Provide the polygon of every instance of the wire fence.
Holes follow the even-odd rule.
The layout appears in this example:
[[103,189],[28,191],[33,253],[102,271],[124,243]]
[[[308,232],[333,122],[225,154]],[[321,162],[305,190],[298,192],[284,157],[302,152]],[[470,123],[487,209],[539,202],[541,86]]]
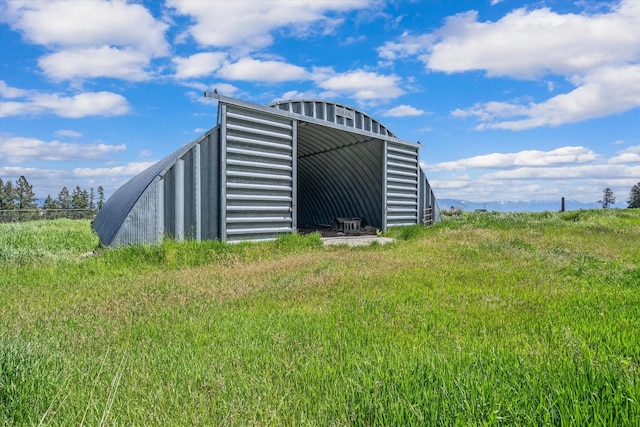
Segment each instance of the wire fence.
[[0,210],[0,223],[21,222],[43,220],[50,220],[62,218],[75,219],[93,219],[99,210],[95,209],[30,209],[26,210],[22,209],[16,209],[12,210]]

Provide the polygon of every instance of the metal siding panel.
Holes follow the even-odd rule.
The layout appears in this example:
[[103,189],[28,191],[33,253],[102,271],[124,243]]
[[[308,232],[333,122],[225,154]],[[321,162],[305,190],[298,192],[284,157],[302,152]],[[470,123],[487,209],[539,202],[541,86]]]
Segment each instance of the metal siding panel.
[[[223,117],[224,152],[222,162],[224,181],[221,186],[223,195],[223,239],[230,241],[274,239],[279,234],[294,231],[293,205],[294,195],[293,189],[294,173],[294,142],[293,125],[291,120],[274,114],[248,109],[233,105],[226,105],[226,112]],[[302,111],[303,104],[294,107]]]
[[158,177],[156,200],[157,200],[156,205],[156,242],[161,242],[164,237],[165,232],[164,221],[165,208],[164,199],[164,180],[162,177]]
[[409,225],[420,223],[419,204],[420,197],[418,185],[419,177],[419,170],[417,149],[403,145],[387,142],[386,169],[386,198],[387,226]]
[[175,219],[175,175],[174,173],[175,169],[175,165],[165,173],[163,180],[164,184],[164,192],[163,190],[164,198],[164,225],[165,235],[172,238],[176,236]]
[[201,241],[202,237],[202,214],[201,207],[202,199],[201,195],[202,191],[201,180],[201,142],[195,145],[195,150],[193,155],[194,169],[193,173],[194,191],[194,197],[195,233],[195,237],[197,241]]
[[175,233],[174,237],[179,241],[184,241],[184,220],[185,216],[184,207],[184,159],[178,159],[174,167],[174,209]]
[[[298,175],[297,171],[298,163],[297,159],[298,137],[297,129],[298,131],[297,121],[292,121],[292,152],[291,156],[293,160],[292,163],[292,179],[293,177],[291,188],[292,200],[291,204],[292,214],[292,222],[291,226],[293,230],[297,230],[298,224],[298,204],[297,200],[298,196]],[[313,107],[312,111],[314,115],[316,114],[315,103],[312,103]]]
[[196,224],[195,219],[196,214],[195,209],[195,190],[194,186],[195,182],[195,155],[194,147],[185,154],[184,158],[184,187],[183,191],[184,195],[184,235],[185,239],[194,239],[195,237]]
[[219,155],[220,163],[219,178],[220,198],[219,213],[218,228],[219,226],[218,234],[221,240],[226,240],[226,191],[227,180],[226,149],[228,140],[227,139],[227,105],[223,103],[219,103],[219,109],[221,125],[220,138],[220,150]]
[[115,246],[121,245],[140,244],[153,244],[158,242],[157,227],[156,205],[158,196],[157,191],[157,187],[161,184],[159,179],[147,187],[127,216],[114,241]]
[[219,130],[209,134],[208,138],[203,141],[201,148],[201,203],[202,239],[215,239],[219,238],[219,201],[220,197],[219,180],[220,169],[219,146]]

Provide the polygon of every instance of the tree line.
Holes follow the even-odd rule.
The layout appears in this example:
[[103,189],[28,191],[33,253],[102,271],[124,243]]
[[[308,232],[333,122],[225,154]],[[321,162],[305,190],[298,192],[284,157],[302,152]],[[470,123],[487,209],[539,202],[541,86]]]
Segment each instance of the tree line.
[[[42,206],[42,210],[67,210],[80,209],[97,210],[101,209],[105,201],[104,191],[102,186],[98,186],[96,192],[92,186],[88,191],[77,186],[71,191],[65,186],[61,190],[55,200],[49,193]],[[37,203],[37,199],[32,186],[24,176],[20,176],[18,180],[14,183],[10,180],[4,181],[0,177],[0,210],[36,210],[40,209]]]
[[[629,195],[628,204],[627,208],[640,208],[640,181],[631,188]],[[598,201],[602,206],[604,208],[608,208],[615,203],[616,199],[613,191],[609,188],[605,188],[603,191],[603,195],[602,199]]]

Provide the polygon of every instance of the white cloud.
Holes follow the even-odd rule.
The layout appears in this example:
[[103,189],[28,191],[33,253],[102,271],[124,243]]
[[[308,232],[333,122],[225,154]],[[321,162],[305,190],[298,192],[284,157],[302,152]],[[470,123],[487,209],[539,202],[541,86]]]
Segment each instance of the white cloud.
[[216,2],[214,8],[208,1],[168,0],[167,5],[175,9],[177,14],[191,16],[195,22],[187,31],[200,45],[207,46],[238,48],[245,53],[271,45],[273,41],[272,33],[279,29],[288,29],[293,35],[307,37],[311,34],[327,34],[341,21],[334,15],[366,7],[372,2],[361,0],[338,2],[325,0],[309,1],[286,0],[263,2],[265,1]]
[[484,169],[507,168],[524,166],[535,167],[543,167],[551,165],[558,166],[564,166],[590,162],[597,159],[597,155],[591,150],[587,148],[579,146],[568,146],[549,151],[527,150],[514,153],[494,153],[462,159],[450,162],[445,162],[426,166],[429,171],[447,171],[473,169]]
[[294,90],[292,91],[287,91],[280,97],[273,99],[273,102],[284,100],[303,99],[319,99],[322,97],[316,91],[312,90],[302,92]]
[[436,40],[436,36],[432,34],[417,35],[413,35],[408,32],[404,32],[398,39],[397,41],[391,41],[387,42],[382,46],[377,49],[379,56],[386,60],[392,61],[398,59],[421,55],[427,51],[429,46],[433,44]]
[[489,173],[483,176],[487,179],[520,180],[525,179],[534,179],[551,180],[562,179],[566,180],[573,179],[592,179],[597,178],[611,180],[618,178],[624,179],[635,176],[640,176],[640,165],[634,166],[597,164],[599,165],[581,165],[569,167],[526,167]]
[[534,78],[547,74],[571,75],[609,64],[636,61],[640,50],[639,9],[635,0],[622,1],[620,6],[608,13],[592,15],[558,14],[546,8],[532,10],[517,9],[496,22],[479,22],[475,10],[448,18],[445,25],[436,32],[438,39],[422,58],[430,69],[449,73],[473,70],[485,70],[489,76],[507,76],[523,78]]
[[183,79],[196,78],[206,76],[211,74],[220,68],[227,56],[225,53],[219,52],[201,52],[185,58],[176,57],[172,59],[176,68],[176,78]]
[[474,201],[517,200],[548,200],[563,197],[584,202],[595,202],[601,195],[601,190],[607,187],[612,188],[616,194],[627,193],[640,177],[640,160],[637,156],[640,152],[640,146],[632,146],[620,151],[617,156],[607,159],[588,148],[577,146],[568,146],[548,151],[529,150],[513,153],[495,153],[424,166],[425,170],[429,171],[429,180],[439,198],[465,199]]
[[304,68],[280,61],[270,60],[258,60],[251,58],[244,58],[236,62],[223,65],[217,72],[217,76],[231,80],[242,80],[246,81],[276,83],[280,82],[306,80],[310,78],[310,74]]
[[4,80],[0,80],[0,98],[9,99],[21,98],[29,95],[29,91],[8,86]]
[[72,170],[46,169],[18,166],[10,166],[0,167],[0,175],[5,179],[17,180],[21,175],[25,176],[33,187],[34,191],[39,198],[49,194],[55,197],[64,186],[71,189],[78,185],[83,189],[96,188],[103,185],[107,198],[128,180],[146,169],[155,163],[155,161],[148,162],[132,162],[125,165],[108,168],[77,168]]
[[383,116],[392,117],[420,116],[426,113],[425,111],[408,105],[400,105],[390,109],[383,113]]
[[168,25],[153,18],[149,11],[140,4],[129,4],[123,0],[105,1],[101,0],[73,2],[63,0],[29,1],[12,0],[4,5],[5,19],[9,25],[23,33],[26,39],[33,43],[51,47],[80,47],[113,46],[130,47],[157,55],[164,55],[169,51],[169,46],[164,37]]
[[132,81],[142,81],[150,79],[150,75],[145,69],[151,59],[148,55],[131,49],[121,49],[105,46],[96,48],[71,49],[43,56],[39,59],[38,64],[49,78],[56,81],[88,78],[109,77]]
[[55,135],[60,137],[75,138],[79,138],[83,136],[83,134],[79,132],[72,130],[59,130],[55,132]]
[[112,77],[135,81],[148,79],[151,75],[144,69],[149,66],[152,58],[168,55],[169,45],[163,36],[169,25],[155,19],[147,9],[139,4],[129,4],[123,0],[105,1],[84,1],[76,2],[55,0],[41,1],[28,1],[14,0],[3,4],[4,19],[13,29],[21,32],[27,41],[47,47],[54,52],[40,58],[39,63],[46,75],[55,80],[61,80],[90,77]]
[[[521,130],[544,126],[554,126],[618,114],[640,106],[640,2],[634,0],[623,0],[605,13],[560,14],[547,8],[514,10],[498,21],[480,22],[476,11],[465,12],[448,18],[443,27],[431,33],[416,35],[405,33],[396,40],[387,43],[378,49],[379,56],[388,60],[415,57],[423,61],[429,70],[451,73],[484,70],[488,76],[499,76],[523,79],[539,79],[547,75],[561,76],[574,85],[574,90],[542,101],[525,104],[515,101],[494,101],[479,103],[470,108],[454,110],[453,117],[474,117],[481,122],[476,129],[502,129]],[[555,83],[548,88],[555,90]]]
[[459,109],[451,113],[455,117],[464,117],[475,116],[482,122],[476,129],[501,129],[520,130],[543,126],[556,126],[624,112],[640,106],[640,65],[623,66],[597,69],[593,71],[584,78],[576,78],[579,87],[569,93],[558,95],[540,103],[531,103],[526,105],[504,102],[491,102],[483,104],[477,104],[471,108],[463,110]]
[[385,100],[397,98],[406,92],[400,87],[400,78],[395,75],[383,75],[372,72],[357,70],[334,75],[318,82],[318,84],[321,88],[352,96],[360,102],[369,102],[377,100]]
[[126,165],[107,168],[75,168],[71,171],[75,177],[88,178],[92,177],[97,178],[103,178],[114,177],[118,178],[125,177],[132,177],[140,173],[156,163],[153,161],[148,161],[144,162],[131,162],[126,164]]
[[640,164],[640,145],[636,146],[632,146],[618,152],[618,155],[608,160],[610,164],[632,163],[636,163]]
[[105,158],[109,154],[126,150],[126,144],[113,145],[103,144],[90,144],[68,143],[56,141],[47,142],[35,138],[21,137],[2,138],[0,145],[0,152],[4,160],[9,163],[22,163],[41,160],[50,161],[87,160],[100,160]]
[[40,94],[32,97],[33,104],[61,117],[72,118],[77,118],[94,115],[107,116],[123,115],[129,112],[129,104],[123,96],[110,92],[103,91],[101,92],[88,92],[69,97],[56,94]]
[[56,94],[43,93],[31,90],[24,90],[5,86],[5,90],[15,97],[18,93],[22,99],[11,101],[1,101],[0,106],[0,117],[6,117],[24,115],[32,115],[53,114],[61,117],[72,118],[78,118],[88,116],[113,116],[127,114],[130,110],[129,102],[121,95],[106,91],[96,92],[86,92],[71,96]]

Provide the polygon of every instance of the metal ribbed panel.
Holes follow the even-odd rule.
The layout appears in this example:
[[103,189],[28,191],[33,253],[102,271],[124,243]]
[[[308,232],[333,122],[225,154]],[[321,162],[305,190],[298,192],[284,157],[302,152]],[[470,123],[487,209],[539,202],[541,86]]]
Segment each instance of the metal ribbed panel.
[[386,218],[387,226],[408,225],[415,224],[419,222],[418,185],[418,157],[417,148],[406,145],[387,142],[386,157]]
[[138,200],[135,206],[127,216],[123,224],[113,242],[111,246],[127,245],[133,242],[158,243],[163,237],[157,233],[157,212],[155,209],[158,187],[160,186],[159,179],[156,179],[146,190]]
[[321,120],[327,121],[341,125],[345,127],[372,132],[382,135],[395,138],[396,136],[387,128],[375,119],[361,111],[349,106],[326,101],[316,100],[288,100],[286,101],[279,101],[270,105],[281,110],[287,111]]
[[282,233],[293,232],[295,228],[293,203],[295,195],[293,190],[294,170],[294,148],[293,125],[290,119],[232,105],[225,105],[224,112],[225,116],[222,121],[225,134],[223,151],[224,161],[224,205],[222,209],[224,217],[223,234],[222,238],[231,241],[272,239]]

